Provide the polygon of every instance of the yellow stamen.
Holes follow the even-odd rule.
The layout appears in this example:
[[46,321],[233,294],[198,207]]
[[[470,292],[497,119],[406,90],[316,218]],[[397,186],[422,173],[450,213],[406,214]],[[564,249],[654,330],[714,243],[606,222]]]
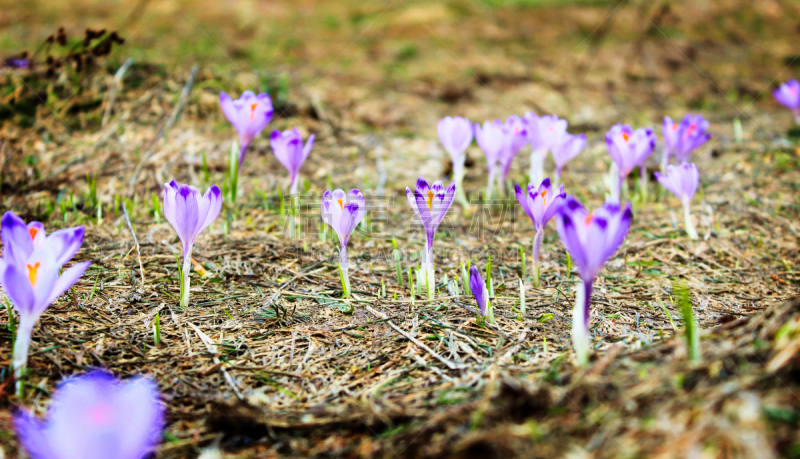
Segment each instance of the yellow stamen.
[[31,283],[31,285],[35,287],[37,282],[38,282],[38,276],[37,272],[39,267],[40,267],[40,263],[36,262],[32,267],[29,263],[27,266],[29,273],[29,279]]
[[35,239],[36,234],[38,233],[38,229],[36,228],[29,228],[29,232],[32,240]]
[[427,201],[427,205],[429,208],[429,210],[432,210],[432,206],[434,195],[434,193],[430,190],[428,190],[427,193],[428,194]]
[[344,200],[340,199],[336,201],[338,202],[340,206],[340,210],[343,210],[343,201]]
[[250,120],[252,120],[254,118],[255,110],[258,105],[258,103],[253,103],[255,104],[251,104],[251,109]]

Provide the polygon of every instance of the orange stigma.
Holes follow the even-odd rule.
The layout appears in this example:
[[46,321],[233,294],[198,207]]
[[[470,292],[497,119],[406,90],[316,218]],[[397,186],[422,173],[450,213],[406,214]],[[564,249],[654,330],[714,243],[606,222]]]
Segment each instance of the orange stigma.
[[545,190],[540,193],[540,194],[543,200],[543,204],[546,205],[547,202],[546,199],[547,190]]
[[258,103],[253,103],[255,104],[251,104],[251,108],[250,119],[251,120],[254,118],[255,110],[258,105]]
[[344,200],[341,199],[337,200],[337,201],[340,206],[340,210],[343,210],[343,201]]
[[37,234],[39,230],[36,228],[30,228],[28,229],[32,240],[35,239],[36,235]]
[[434,195],[434,193],[430,190],[427,191],[428,196],[426,202],[427,200],[427,205],[430,211],[431,209],[432,211],[432,206]]
[[593,214],[588,214],[585,219],[585,223],[587,226],[590,225],[593,219]]
[[622,132],[622,135],[625,142],[629,141],[630,137],[630,135],[628,133],[624,132]]
[[688,134],[691,135],[695,130],[697,126],[695,125],[697,124],[691,124],[688,130]]
[[33,266],[27,263],[27,267],[29,272],[29,279],[32,286],[35,287],[38,281],[38,275],[37,271],[40,266],[40,262],[36,262]]

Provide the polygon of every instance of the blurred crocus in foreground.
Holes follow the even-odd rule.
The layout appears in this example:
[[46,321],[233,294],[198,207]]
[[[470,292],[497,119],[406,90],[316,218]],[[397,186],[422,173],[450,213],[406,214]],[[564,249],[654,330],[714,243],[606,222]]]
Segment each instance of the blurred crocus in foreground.
[[533,246],[533,260],[532,264],[533,282],[534,287],[538,288],[540,284],[540,251],[543,238],[543,232],[545,227],[550,220],[560,209],[566,194],[563,190],[563,184],[555,191],[551,185],[550,178],[546,178],[541,184],[528,183],[527,193],[523,192],[519,185],[515,185],[516,196],[521,206],[531,219],[536,230]]
[[190,281],[191,257],[193,245],[196,239],[219,215],[222,204],[222,196],[218,186],[212,185],[203,196],[197,188],[184,184],[179,184],[173,179],[169,184],[164,184],[164,213],[166,218],[175,230],[181,240],[183,252],[183,261],[180,302],[181,307],[188,307],[190,292]]
[[794,79],[792,79],[778,87],[780,88],[775,89],[773,93],[776,99],[783,105],[792,110],[794,117],[796,123],[800,123],[800,82]]
[[658,172],[655,175],[660,184],[675,195],[683,204],[686,231],[691,239],[697,239],[698,235],[691,218],[691,201],[697,190],[699,183],[699,173],[695,163],[684,163],[678,166],[674,165],[667,165],[666,175]]
[[282,163],[289,173],[291,182],[290,193],[293,194],[297,193],[297,179],[303,163],[308,156],[313,146],[315,135],[311,133],[305,145],[303,145],[301,134],[297,128],[281,132],[278,130],[273,130],[270,140],[270,144],[278,160]]
[[465,152],[471,143],[473,138],[473,127],[471,122],[465,118],[461,117],[450,117],[449,116],[440,120],[437,127],[440,141],[442,145],[451,156],[453,163],[453,179],[455,182],[458,190],[457,195],[462,206],[466,207],[468,204],[462,185],[463,180],[465,173],[465,164],[466,156]]
[[414,192],[407,187],[406,191],[408,200],[416,215],[421,221],[426,233],[426,249],[421,260],[425,273],[428,299],[433,299],[435,290],[435,278],[433,256],[433,243],[436,230],[451,206],[456,192],[456,185],[454,180],[446,189],[441,181],[436,181],[430,186],[423,178],[419,176]]
[[240,148],[239,157],[239,165],[241,165],[247,150],[257,135],[266,127],[273,117],[273,108],[270,96],[264,92],[258,95],[249,90],[243,92],[239,99],[234,100],[225,92],[220,93],[220,105],[224,114],[238,132]]
[[350,237],[355,229],[364,217],[367,210],[364,195],[356,188],[347,193],[340,189],[332,191],[328,190],[321,196],[321,216],[324,222],[333,228],[338,237],[340,244],[339,268],[345,299],[350,297],[350,285],[348,268],[347,245]]
[[578,289],[572,320],[572,337],[579,364],[583,365],[588,362],[589,350],[589,333],[588,329],[592,288],[594,280],[608,259],[614,254],[624,241],[629,230],[632,218],[631,206],[629,202],[623,207],[616,203],[608,202],[592,214],[588,213],[581,203],[572,196],[567,196],[559,214],[556,218],[557,229],[561,240],[579,271],[581,282]]
[[507,148],[508,137],[504,129],[504,124],[499,119],[493,122],[487,121],[482,125],[474,124],[476,141],[486,157],[488,169],[488,174],[485,200],[491,199],[493,189],[499,163],[504,155]]
[[58,297],[75,284],[89,266],[89,261],[79,263],[67,269],[59,275],[62,266],[76,254],[83,242],[84,230],[82,226],[59,230],[47,236],[43,225],[37,221],[27,224],[12,212],[6,212],[2,217],[0,233],[4,249],[3,258],[0,262],[0,283],[20,316],[12,360],[18,391],[21,387],[20,382],[26,363],[33,327],[41,315]]
[[60,384],[52,399],[47,420],[40,420],[27,410],[22,410],[14,416],[14,426],[22,446],[32,459],[143,459],[153,453],[161,438],[164,425],[164,409],[158,398],[157,386],[150,379],[138,378],[122,383],[105,371],[94,371],[82,376],[69,378]]
[[559,185],[563,169],[567,163],[578,155],[586,147],[586,134],[574,135],[565,133],[552,145],[551,150],[555,165],[555,169],[553,185],[557,186]]
[[472,266],[470,269],[469,283],[470,289],[476,301],[478,307],[477,310],[481,319],[486,318],[488,319],[490,323],[495,323],[493,311],[490,302],[488,289],[485,282],[476,266]]
[[656,136],[652,129],[641,128],[634,131],[630,125],[616,124],[606,134],[605,139],[610,156],[617,166],[618,174],[618,182],[616,187],[611,190],[612,201],[619,202],[621,198],[621,192],[623,181],[632,172],[634,168],[639,167],[642,192],[646,193],[647,185],[646,164],[647,160],[654,150],[656,143]]
[[542,181],[544,177],[544,163],[547,154],[566,133],[568,123],[565,119],[560,119],[555,115],[538,116],[532,112],[527,112],[524,117],[528,127],[527,136],[532,149],[529,176],[531,182],[538,183]]
[[700,115],[693,115],[690,113],[684,116],[680,123],[674,123],[670,117],[665,117],[663,122],[664,154],[662,161],[662,173],[666,171],[666,167],[671,156],[675,158],[678,163],[682,163],[689,160],[691,153],[705,143],[711,138],[711,134],[707,132],[710,123]]

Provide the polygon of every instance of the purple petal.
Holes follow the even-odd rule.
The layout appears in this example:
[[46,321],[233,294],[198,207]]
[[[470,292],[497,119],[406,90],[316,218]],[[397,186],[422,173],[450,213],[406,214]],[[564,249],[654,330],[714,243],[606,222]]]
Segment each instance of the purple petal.
[[14,428],[17,433],[20,444],[32,459],[56,459],[60,457],[50,444],[47,434],[47,425],[43,422],[37,419],[30,411],[23,409],[13,416],[13,424]]
[[91,261],[86,261],[84,262],[78,263],[63,271],[63,272],[55,281],[47,300],[48,305],[51,304],[59,297],[76,283],[85,272],[91,264]]
[[55,263],[59,265],[63,265],[73,258],[80,248],[84,239],[85,229],[82,225],[77,227],[69,228],[56,231],[47,237],[45,243],[55,256]]
[[26,269],[15,264],[7,264],[3,274],[2,284],[6,294],[9,298],[17,311],[22,316],[31,317],[35,317],[35,299],[33,289],[29,280],[28,273],[21,270]]
[[34,249],[32,238],[27,226],[21,218],[11,211],[7,211],[0,221],[0,237],[3,243],[4,251],[3,257],[7,263],[23,266]]

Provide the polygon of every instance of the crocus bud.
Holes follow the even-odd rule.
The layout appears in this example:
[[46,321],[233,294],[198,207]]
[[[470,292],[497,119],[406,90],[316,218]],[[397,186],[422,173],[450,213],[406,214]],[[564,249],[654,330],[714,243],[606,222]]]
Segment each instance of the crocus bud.
[[555,176],[553,185],[558,186],[563,169],[567,163],[578,155],[586,147],[586,134],[574,135],[565,133],[551,145],[551,151],[555,165]]
[[183,251],[183,280],[184,284],[181,293],[181,307],[188,307],[189,293],[189,276],[191,256],[193,245],[196,239],[218,216],[221,210],[222,202],[222,196],[218,187],[214,184],[202,196],[197,188],[184,184],[179,184],[174,179],[168,184],[164,184],[164,215],[175,230],[181,240]]
[[699,173],[695,163],[684,163],[679,166],[671,165],[667,165],[666,174],[656,173],[656,177],[660,184],[675,195],[682,203],[684,210],[685,223],[687,233],[691,239],[696,239],[698,236],[690,216],[691,201],[697,190],[699,183]]
[[294,195],[297,191],[297,179],[303,163],[308,156],[313,146],[315,135],[311,133],[304,147],[301,135],[297,127],[293,129],[281,132],[277,130],[273,131],[270,139],[270,143],[276,157],[284,166],[289,173],[291,182],[290,193]]
[[485,282],[476,266],[472,266],[470,269],[469,283],[470,289],[477,303],[479,313],[481,317],[485,317],[489,316],[489,293]]

